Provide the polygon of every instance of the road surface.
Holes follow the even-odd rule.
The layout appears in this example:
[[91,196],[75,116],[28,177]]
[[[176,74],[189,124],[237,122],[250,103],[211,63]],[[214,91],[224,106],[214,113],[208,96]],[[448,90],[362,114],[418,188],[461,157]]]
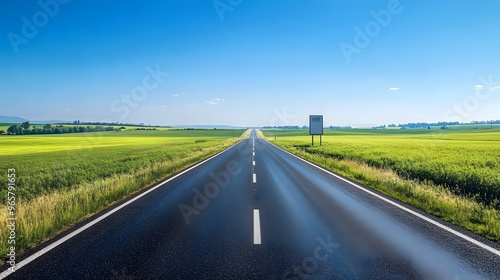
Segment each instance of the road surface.
[[250,136],[224,152],[135,196],[131,199],[71,229],[22,257],[24,261],[19,263],[16,271],[9,275],[4,271],[2,276],[14,279],[500,279],[500,254],[496,245],[472,234],[445,224],[437,219],[408,208],[326,172],[256,137],[254,130]]

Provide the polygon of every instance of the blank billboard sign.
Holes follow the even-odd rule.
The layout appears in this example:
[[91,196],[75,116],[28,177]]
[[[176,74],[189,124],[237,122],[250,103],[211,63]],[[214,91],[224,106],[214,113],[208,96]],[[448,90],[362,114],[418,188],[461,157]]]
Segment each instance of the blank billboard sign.
[[309,118],[309,134],[312,135],[322,135],[323,133],[323,115],[310,115]]

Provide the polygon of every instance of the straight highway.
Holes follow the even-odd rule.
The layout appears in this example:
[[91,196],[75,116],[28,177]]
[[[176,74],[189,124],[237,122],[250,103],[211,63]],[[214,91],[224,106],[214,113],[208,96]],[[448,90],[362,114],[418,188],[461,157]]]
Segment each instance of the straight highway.
[[25,254],[14,273],[4,271],[0,276],[12,279],[500,279],[500,253],[497,245],[395,201],[298,158],[260,138],[252,131],[251,135],[227,150],[152,187],[80,224]]

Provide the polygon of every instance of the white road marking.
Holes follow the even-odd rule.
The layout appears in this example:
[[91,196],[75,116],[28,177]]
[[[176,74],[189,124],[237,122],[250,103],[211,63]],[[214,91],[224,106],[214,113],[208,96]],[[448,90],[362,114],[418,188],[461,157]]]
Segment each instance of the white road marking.
[[253,183],[256,183],[256,173],[253,173]]
[[438,222],[423,215],[403,206],[380,195],[346,179],[345,179],[334,173],[321,167],[314,164],[291,153],[273,144],[269,143],[277,148],[302,161],[339,179],[359,189],[392,205],[396,207],[428,222],[440,228],[445,230],[454,235],[472,243],[500,257],[500,251],[479,241],[457,231],[449,227]]
[[255,156],[255,152],[253,152],[253,156]]
[[253,166],[255,166],[255,161],[253,161]]
[[260,218],[259,209],[254,209],[253,212],[253,228],[254,232],[253,237],[254,235],[253,243],[257,245],[257,244],[261,244],[261,237]]
[[[161,183],[153,187],[111,210],[105,214],[93,220],[74,231],[60,239],[45,247],[18,263],[16,263],[15,270],[16,271],[41,256],[63,243],[87,229],[98,223],[106,218],[130,204],[162,186],[167,183],[186,173],[207,162],[227,151],[234,147],[242,141],[239,142],[230,147],[207,159],[175,175]],[[12,271],[7,269],[0,274],[0,279],[3,279],[13,273]]]

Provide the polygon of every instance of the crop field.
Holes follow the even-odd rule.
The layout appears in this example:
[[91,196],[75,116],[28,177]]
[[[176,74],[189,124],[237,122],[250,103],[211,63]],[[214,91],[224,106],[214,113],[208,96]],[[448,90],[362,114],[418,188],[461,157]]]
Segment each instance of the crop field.
[[[375,189],[451,221],[457,220],[458,224],[496,240],[500,240],[500,227],[498,210],[500,210],[500,128],[477,128],[473,129],[439,130],[415,129],[398,130],[394,129],[378,129],[324,130],[323,145],[319,147],[319,136],[315,136],[315,146],[311,146],[311,137],[306,130],[263,130],[264,136],[273,143],[343,175],[371,186],[370,184],[376,185]],[[452,210],[447,214],[444,205],[447,198],[467,201],[467,205],[475,205],[472,210],[466,207],[461,210]],[[388,172],[392,173],[395,180],[404,180],[404,185],[400,191],[386,178],[386,182],[382,182],[380,176]],[[416,197],[414,185],[422,186],[426,192],[434,192],[433,197]],[[485,219],[496,219],[493,225],[486,225]],[[471,211],[471,216],[465,217],[466,213],[457,213],[457,211]],[[490,227],[487,231],[484,227]]]
[[[49,135],[0,135],[0,170],[4,170],[4,176],[0,190],[0,200],[5,206],[7,199],[7,169],[15,169],[16,175],[15,190],[19,236],[19,248],[28,248],[66,227],[157,181],[222,150],[239,140],[244,130],[164,130],[104,132]],[[3,238],[9,235],[3,231],[0,235],[0,254],[5,255],[7,242]],[[6,220],[7,211],[1,211],[0,220]]]
[[[297,146],[309,153],[316,153],[339,159],[350,159],[364,162],[374,167],[391,169],[406,178],[428,181],[448,187],[457,193],[474,196],[486,204],[492,204],[500,207],[500,129],[495,129],[447,131],[430,133],[424,130],[347,130],[343,131],[327,130],[327,134],[323,138],[323,145],[310,146],[311,142],[311,136],[307,135],[308,131],[299,131],[295,132],[285,131],[276,132],[279,138],[275,143]],[[319,144],[319,136],[316,136],[316,144]]]
[[[5,136],[0,138],[0,167],[3,171],[9,168],[15,168],[18,175],[17,184],[19,188],[19,195],[25,198],[31,198],[43,193],[47,193],[54,189],[67,188],[86,182],[91,182],[97,179],[109,177],[115,174],[126,173],[141,167],[146,167],[153,163],[187,156],[194,151],[198,151],[212,146],[219,141],[232,137],[232,131],[220,130],[213,131],[209,130],[203,131],[188,130],[166,131],[136,131],[53,135],[19,136]],[[242,131],[236,131],[237,136],[241,135]],[[1,199],[5,200],[6,196],[2,195]]]

